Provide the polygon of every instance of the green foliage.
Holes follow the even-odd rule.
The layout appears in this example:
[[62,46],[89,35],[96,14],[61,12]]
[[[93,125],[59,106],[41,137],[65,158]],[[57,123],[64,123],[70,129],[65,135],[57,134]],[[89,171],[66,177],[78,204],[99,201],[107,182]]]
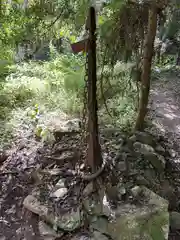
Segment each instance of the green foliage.
[[[52,112],[58,113],[60,111],[66,114],[73,115],[80,115],[83,105],[84,79],[84,67],[85,59],[83,55],[74,55],[70,54],[66,55],[57,55],[50,62],[40,63],[32,62],[13,65],[10,69],[10,75],[8,75],[0,90],[0,106],[1,110],[0,119],[6,128],[5,122],[10,122],[8,129],[10,129],[12,135],[16,131],[17,125],[23,126],[28,124],[29,128],[34,128],[34,132],[36,136],[44,141],[51,139],[53,139],[48,129],[46,121],[46,116]],[[100,80],[103,78],[103,92],[113,118],[110,118],[105,108],[100,87],[98,87],[98,93],[100,112],[99,110],[100,120],[103,124],[111,124],[121,126],[123,129],[129,127],[134,118],[135,105],[137,93],[135,84],[130,82],[130,73],[131,65],[126,65],[119,62],[114,69],[113,75],[111,69],[107,66],[105,67],[103,75],[101,75],[101,68],[98,72],[98,86],[100,86]]]

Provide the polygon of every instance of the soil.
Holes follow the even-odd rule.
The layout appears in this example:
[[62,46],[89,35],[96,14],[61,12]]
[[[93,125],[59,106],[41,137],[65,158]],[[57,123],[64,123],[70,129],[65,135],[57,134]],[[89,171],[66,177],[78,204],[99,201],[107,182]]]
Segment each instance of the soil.
[[[149,117],[151,121],[152,126],[151,130],[155,135],[159,135],[166,139],[166,148],[169,148],[171,152],[171,156],[169,156],[169,159],[171,171],[170,172],[174,182],[174,186],[178,188],[180,177],[180,147],[179,143],[180,137],[180,91],[179,78],[178,73],[174,72],[175,73],[167,73],[164,77],[164,79],[158,80],[153,82],[151,91],[150,106],[151,111],[150,112]],[[180,238],[180,232],[174,232],[170,225],[169,239],[175,240]],[[174,210],[179,211],[179,207],[175,204],[176,200],[174,197],[169,204],[169,212]]]

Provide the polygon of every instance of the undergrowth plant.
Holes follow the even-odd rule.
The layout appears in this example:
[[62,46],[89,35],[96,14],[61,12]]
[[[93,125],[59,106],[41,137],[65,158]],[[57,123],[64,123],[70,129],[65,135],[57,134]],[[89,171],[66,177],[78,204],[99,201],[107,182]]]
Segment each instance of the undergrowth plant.
[[[85,60],[85,56],[81,54],[77,55],[69,54],[58,54],[49,62],[35,62],[33,61],[11,66],[10,71],[11,72],[6,78],[0,89],[0,121],[2,122],[1,126],[4,126],[4,136],[1,142],[5,142],[6,131],[12,135],[14,135],[17,130],[17,126],[29,126],[29,129],[34,129],[34,134],[41,139],[46,139],[46,136],[50,136],[47,126],[46,116],[50,116],[54,111],[61,120],[61,112],[62,112],[72,117],[81,115],[83,105],[84,81],[84,76],[85,72],[84,68]],[[129,70],[132,66],[119,63],[115,67],[113,73],[107,65],[104,69],[103,74],[101,74],[101,68],[98,72],[98,85],[99,113],[101,123],[115,125],[121,128],[129,128],[134,118],[134,113],[136,105],[137,90],[135,83],[132,82],[130,78]],[[110,117],[105,106],[105,101],[112,116]],[[8,131],[6,127],[8,123]]]

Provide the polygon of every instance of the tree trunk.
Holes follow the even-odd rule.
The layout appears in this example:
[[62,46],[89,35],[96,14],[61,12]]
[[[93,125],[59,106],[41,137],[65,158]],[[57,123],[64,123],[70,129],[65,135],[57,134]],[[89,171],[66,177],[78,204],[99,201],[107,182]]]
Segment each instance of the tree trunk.
[[149,16],[147,33],[145,38],[144,45],[144,53],[142,66],[141,83],[141,88],[139,106],[138,115],[136,120],[135,129],[136,130],[141,130],[143,127],[144,121],[147,111],[148,100],[149,96],[150,84],[150,79],[151,71],[152,59],[154,51],[154,42],[156,34],[157,24],[157,18],[158,14],[157,11],[157,7],[153,6],[152,6],[149,11]]
[[101,167],[103,161],[101,153],[101,148],[99,143],[98,122],[97,110],[98,108],[96,92],[97,90],[96,83],[97,85],[97,78],[96,71],[97,73],[96,64],[96,34],[95,36],[96,28],[96,22],[95,11],[94,7],[90,7],[89,12],[89,37],[88,58],[88,131],[89,135],[88,137],[87,158],[87,165],[91,167],[92,172],[94,172],[100,167]]

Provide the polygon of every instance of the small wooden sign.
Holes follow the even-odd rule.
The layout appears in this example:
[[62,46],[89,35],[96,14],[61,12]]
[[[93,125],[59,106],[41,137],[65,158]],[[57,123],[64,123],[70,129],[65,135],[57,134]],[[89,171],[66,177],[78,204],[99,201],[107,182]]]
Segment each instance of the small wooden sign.
[[75,53],[78,53],[82,51],[85,52],[89,51],[88,50],[88,43],[87,45],[88,39],[83,39],[85,40],[82,40],[78,42],[71,44],[72,51]]

